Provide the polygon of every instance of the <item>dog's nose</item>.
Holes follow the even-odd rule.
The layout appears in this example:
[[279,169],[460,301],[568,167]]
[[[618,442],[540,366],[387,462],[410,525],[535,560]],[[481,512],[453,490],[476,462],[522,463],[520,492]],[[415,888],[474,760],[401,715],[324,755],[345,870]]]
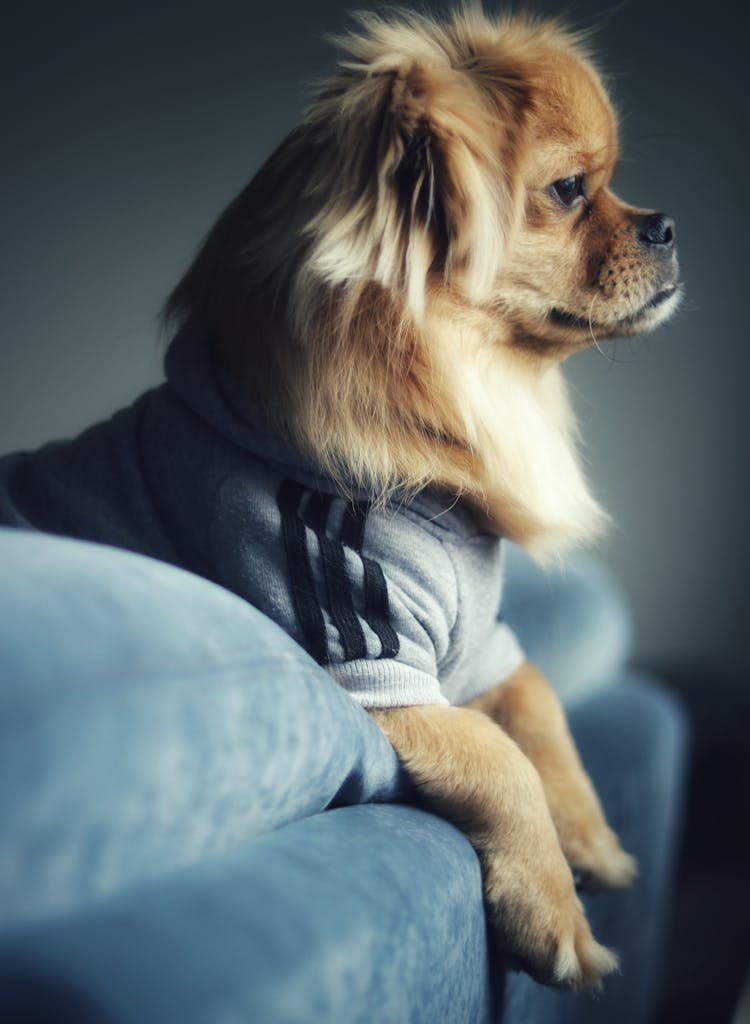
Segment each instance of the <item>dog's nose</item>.
[[642,217],[638,225],[638,236],[640,241],[649,246],[657,247],[664,251],[671,250],[674,246],[676,234],[676,227],[674,219],[664,213],[659,212],[646,215]]

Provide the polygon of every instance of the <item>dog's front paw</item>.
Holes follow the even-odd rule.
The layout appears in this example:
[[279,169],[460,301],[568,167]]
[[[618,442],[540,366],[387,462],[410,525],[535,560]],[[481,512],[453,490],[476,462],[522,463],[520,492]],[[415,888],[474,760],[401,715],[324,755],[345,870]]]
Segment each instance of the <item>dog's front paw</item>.
[[526,971],[539,982],[567,989],[599,988],[604,977],[618,968],[617,956],[595,940],[588,925],[582,905],[575,892],[572,875],[560,854],[560,862],[551,870],[548,864],[542,872],[536,864],[530,868],[507,862],[506,858],[493,858],[491,862],[485,861],[485,895],[490,921],[498,932],[503,949],[511,965]]
[[564,759],[559,757],[551,766],[540,759],[541,775],[547,802],[557,833],[561,848],[579,886],[588,889],[623,889],[631,885],[637,875],[637,861],[622,849],[618,836],[608,824],[601,804],[590,779],[577,757],[572,754]]
[[526,802],[517,805],[517,813],[511,827],[486,835],[476,844],[482,862],[486,902],[489,916],[511,965],[524,969],[540,982],[570,989],[600,987],[602,979],[618,967],[617,956],[594,939],[575,888],[574,878],[560,845],[558,836],[537,779],[530,775],[528,788]]
[[505,683],[472,702],[472,706],[502,724],[535,767],[542,784],[547,805],[556,829],[560,846],[577,881],[582,887],[620,889],[629,886],[637,874],[635,859],[623,851],[616,835],[607,823],[604,812],[591,780],[584,769],[569,730],[560,700],[540,673],[527,662]]
[[623,858],[625,862],[617,872],[606,876],[584,868],[573,868],[574,882],[577,890],[588,893],[598,893],[608,891],[624,890],[630,888],[638,875],[638,864],[635,858],[623,852]]
[[577,885],[587,890],[610,889],[623,889],[629,887],[637,876],[637,863],[634,857],[624,851],[615,832],[609,827],[597,806],[587,808],[588,813],[583,813],[583,806],[568,806],[565,810],[553,809],[553,815],[561,847],[570,866]]

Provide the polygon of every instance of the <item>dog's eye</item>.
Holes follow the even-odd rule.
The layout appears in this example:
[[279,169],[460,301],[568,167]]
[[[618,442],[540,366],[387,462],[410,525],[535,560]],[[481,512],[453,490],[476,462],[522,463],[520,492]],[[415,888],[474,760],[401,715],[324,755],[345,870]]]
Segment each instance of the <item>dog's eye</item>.
[[557,180],[550,185],[550,190],[556,199],[565,206],[570,207],[574,204],[577,198],[583,195],[583,175],[576,175]]

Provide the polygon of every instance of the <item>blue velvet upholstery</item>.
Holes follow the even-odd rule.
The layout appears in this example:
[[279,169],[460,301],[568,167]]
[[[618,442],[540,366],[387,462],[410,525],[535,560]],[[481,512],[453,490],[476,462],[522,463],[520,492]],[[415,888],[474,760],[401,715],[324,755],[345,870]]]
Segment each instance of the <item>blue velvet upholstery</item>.
[[528,650],[555,676],[554,646],[534,621],[554,629],[555,607],[584,630],[560,668],[561,690],[586,660],[586,623],[610,622],[610,660],[599,650],[595,677],[578,683],[571,705],[571,725],[615,827],[641,862],[641,879],[632,893],[595,896],[588,902],[596,934],[622,950],[623,976],[609,981],[601,998],[557,994],[503,968],[488,948],[477,859],[468,843],[452,826],[408,805],[409,789],[391,747],[366,714],[276,627],[244,602],[210,583],[155,561],[112,549],[43,535],[0,530],[0,1003],[11,1021],[116,1024],[426,1022],[645,1021],[652,1001],[676,834],[684,750],[684,726],[678,705],[650,681],[633,677],[618,667],[627,616],[605,578],[582,567],[552,586],[524,566],[510,567],[508,617],[513,616],[513,586],[526,612],[514,621]]

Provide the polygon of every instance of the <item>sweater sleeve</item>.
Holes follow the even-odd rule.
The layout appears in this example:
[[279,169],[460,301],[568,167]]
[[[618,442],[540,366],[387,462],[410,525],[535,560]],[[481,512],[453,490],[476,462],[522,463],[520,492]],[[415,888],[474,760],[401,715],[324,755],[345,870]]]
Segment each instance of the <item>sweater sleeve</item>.
[[440,686],[440,666],[448,652],[457,612],[457,586],[454,567],[439,540],[403,515],[369,517],[366,538],[360,552],[347,551],[349,574],[353,584],[356,610],[365,641],[356,657],[346,657],[346,651],[332,644],[335,655],[328,667],[331,674],[357,701],[370,708],[449,703]]
[[448,655],[440,667],[441,688],[451,704],[462,704],[504,681],[525,661],[525,654],[511,627],[504,621],[501,610],[503,582],[503,543],[497,538],[479,533],[472,537],[445,543],[445,550],[453,565],[457,584],[457,614]]

